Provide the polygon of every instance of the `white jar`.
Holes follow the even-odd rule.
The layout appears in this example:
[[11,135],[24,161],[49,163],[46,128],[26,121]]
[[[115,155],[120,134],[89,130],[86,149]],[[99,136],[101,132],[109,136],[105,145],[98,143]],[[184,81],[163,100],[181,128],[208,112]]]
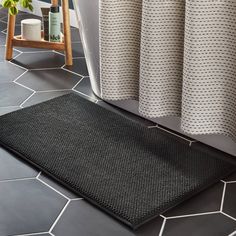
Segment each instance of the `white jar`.
[[22,39],[36,41],[40,41],[41,39],[41,20],[35,19],[26,19],[21,21],[21,33]]

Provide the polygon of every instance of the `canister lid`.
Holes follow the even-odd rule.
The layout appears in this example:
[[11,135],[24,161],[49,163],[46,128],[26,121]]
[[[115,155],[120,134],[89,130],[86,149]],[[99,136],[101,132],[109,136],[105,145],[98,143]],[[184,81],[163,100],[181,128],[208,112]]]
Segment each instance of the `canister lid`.
[[59,11],[59,6],[54,6],[53,4],[50,8],[50,12],[54,13],[58,13]]
[[32,25],[37,25],[41,24],[41,20],[37,19],[25,19],[21,21],[21,24]]

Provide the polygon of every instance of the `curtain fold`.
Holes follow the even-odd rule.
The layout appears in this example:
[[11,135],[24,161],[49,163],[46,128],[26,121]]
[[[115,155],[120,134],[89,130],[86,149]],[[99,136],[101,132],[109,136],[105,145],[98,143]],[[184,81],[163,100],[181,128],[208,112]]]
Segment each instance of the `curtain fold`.
[[223,134],[236,138],[236,0],[118,0],[100,0],[100,47],[101,69],[101,83],[102,97],[107,100],[115,100],[134,99],[139,100],[139,111],[143,116],[150,117],[177,116],[181,117],[182,129],[186,132],[193,134]]

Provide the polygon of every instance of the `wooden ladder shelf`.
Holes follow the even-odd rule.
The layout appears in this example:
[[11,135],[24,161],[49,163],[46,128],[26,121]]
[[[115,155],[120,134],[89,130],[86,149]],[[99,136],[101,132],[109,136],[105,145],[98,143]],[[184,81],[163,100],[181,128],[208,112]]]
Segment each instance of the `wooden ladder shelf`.
[[[45,41],[43,38],[43,31],[42,33],[42,37],[41,41],[33,41],[22,39],[21,35],[15,36],[15,22],[16,16],[8,15],[8,26],[7,33],[6,48],[6,52],[5,56],[6,60],[11,60],[13,56],[13,48],[16,47],[21,47],[40,48],[54,50],[58,50],[65,51],[65,64],[69,66],[73,64],[72,56],[71,37],[69,11],[69,5],[68,0],[61,0],[62,4],[63,22],[63,31],[64,35],[62,38],[62,42],[53,42]],[[52,0],[52,4],[54,5],[58,5],[58,1],[56,0]]]

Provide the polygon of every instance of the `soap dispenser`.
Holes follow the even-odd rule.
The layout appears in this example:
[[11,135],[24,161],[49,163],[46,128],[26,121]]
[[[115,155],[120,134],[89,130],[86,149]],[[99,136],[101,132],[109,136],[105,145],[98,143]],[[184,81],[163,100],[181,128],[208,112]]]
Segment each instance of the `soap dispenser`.
[[61,26],[60,15],[59,6],[54,6],[53,4],[50,8],[49,17],[49,41],[52,42],[61,42]]

